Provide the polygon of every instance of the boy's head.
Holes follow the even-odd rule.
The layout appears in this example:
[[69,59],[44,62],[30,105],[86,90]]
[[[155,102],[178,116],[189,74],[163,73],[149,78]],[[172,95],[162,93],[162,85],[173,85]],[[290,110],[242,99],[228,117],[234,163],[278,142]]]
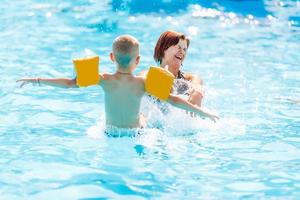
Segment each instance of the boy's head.
[[137,39],[132,36],[128,35],[123,35],[116,38],[113,43],[113,51],[111,55],[111,60],[116,61],[119,67],[122,68],[126,69],[134,66],[135,67],[139,62],[139,43]]

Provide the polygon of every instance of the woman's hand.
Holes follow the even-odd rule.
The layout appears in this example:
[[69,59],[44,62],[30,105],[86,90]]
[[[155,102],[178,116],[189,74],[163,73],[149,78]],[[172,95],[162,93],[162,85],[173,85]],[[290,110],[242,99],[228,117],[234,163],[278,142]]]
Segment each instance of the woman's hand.
[[[201,107],[204,92],[200,87],[197,89],[193,89],[189,97],[188,101],[193,104],[195,105],[199,105],[197,106]],[[190,112],[191,117],[195,117],[197,115],[194,113]]]
[[203,96],[204,92],[201,88],[201,90],[199,89],[193,89],[189,97],[188,101],[192,103],[193,104],[197,105],[201,107],[202,100],[204,95]]
[[[204,96],[204,91],[202,87],[203,83],[202,79],[197,75],[195,74],[189,73],[185,73],[185,79],[189,81],[191,84],[192,89],[188,100],[191,103],[200,107],[201,107],[202,103],[202,100]],[[191,116],[194,117],[197,115],[194,113],[190,113]]]

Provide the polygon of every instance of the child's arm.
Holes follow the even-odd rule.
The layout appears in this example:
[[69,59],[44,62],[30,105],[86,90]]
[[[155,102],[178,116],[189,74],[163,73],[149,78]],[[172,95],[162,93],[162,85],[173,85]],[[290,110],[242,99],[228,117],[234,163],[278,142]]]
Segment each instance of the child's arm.
[[187,101],[179,96],[173,95],[171,93],[167,101],[168,102],[174,106],[178,107],[179,108],[183,109],[187,111],[193,112],[203,117],[207,117],[213,121],[216,122],[217,119],[219,119],[219,117],[209,112],[204,110],[204,109]]
[[21,82],[20,88],[27,84],[31,83],[40,85],[45,84],[45,85],[49,85],[57,87],[68,88],[73,88],[78,87],[76,84],[76,78],[73,79],[69,78],[26,78],[22,79],[16,81],[18,82]]

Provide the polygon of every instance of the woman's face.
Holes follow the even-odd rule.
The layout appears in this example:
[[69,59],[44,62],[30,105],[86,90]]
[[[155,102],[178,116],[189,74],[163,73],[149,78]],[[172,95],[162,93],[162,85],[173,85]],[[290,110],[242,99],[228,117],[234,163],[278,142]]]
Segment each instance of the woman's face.
[[175,45],[171,46],[166,50],[165,50],[163,59],[162,60],[162,66],[168,65],[170,67],[174,68],[179,69],[185,58],[186,53],[187,49],[187,41],[182,39],[180,39],[178,43]]

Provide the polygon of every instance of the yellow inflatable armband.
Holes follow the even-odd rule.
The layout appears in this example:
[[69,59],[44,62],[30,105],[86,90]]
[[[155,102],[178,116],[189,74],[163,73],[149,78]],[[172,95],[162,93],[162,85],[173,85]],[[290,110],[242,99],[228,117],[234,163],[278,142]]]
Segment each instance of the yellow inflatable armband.
[[145,90],[150,94],[162,100],[167,100],[171,91],[172,86],[175,78],[173,74],[167,70],[160,67],[157,67],[151,66],[148,72],[145,84]]
[[91,85],[95,85],[99,83],[100,79],[99,78],[99,56],[93,56],[95,57],[82,58],[78,59],[74,59],[73,62],[77,77],[77,79],[76,84],[80,87],[86,87]]

